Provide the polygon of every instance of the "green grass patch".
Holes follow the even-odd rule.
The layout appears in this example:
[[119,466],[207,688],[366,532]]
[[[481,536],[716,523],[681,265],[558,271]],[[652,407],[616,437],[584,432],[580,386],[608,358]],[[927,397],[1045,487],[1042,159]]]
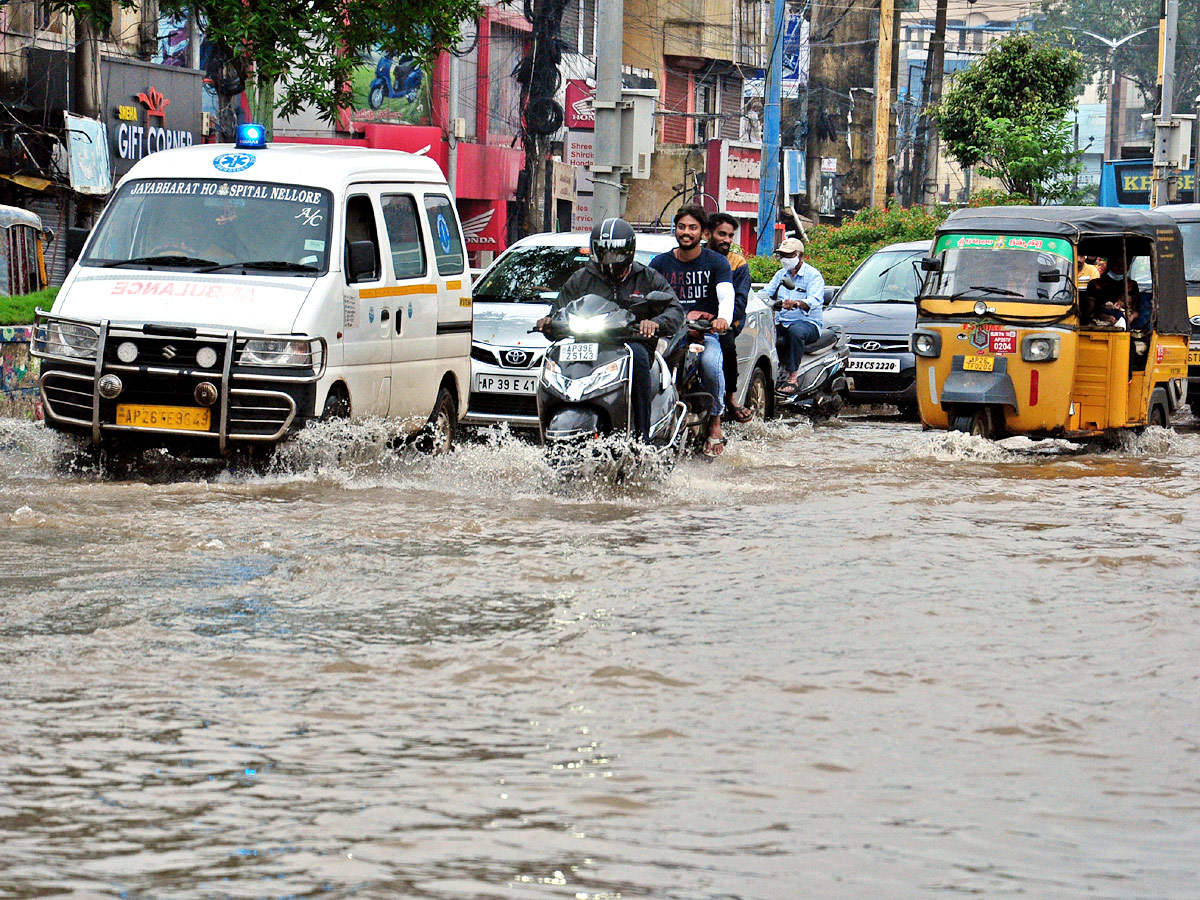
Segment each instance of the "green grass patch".
[[15,296],[0,296],[0,325],[25,325],[32,324],[34,320],[34,311],[39,307],[46,310],[50,309],[59,290],[59,287],[51,287],[31,294]]

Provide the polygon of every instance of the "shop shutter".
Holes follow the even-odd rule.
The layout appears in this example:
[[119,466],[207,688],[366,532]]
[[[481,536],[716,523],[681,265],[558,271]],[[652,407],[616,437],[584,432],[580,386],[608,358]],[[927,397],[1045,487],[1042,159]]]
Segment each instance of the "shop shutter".
[[741,133],[740,123],[742,106],[743,81],[740,76],[728,75],[722,79],[720,94],[720,110],[721,116],[719,134],[720,139],[739,140]]
[[61,285],[65,279],[68,269],[68,261],[66,257],[67,241],[72,205],[69,198],[50,195],[42,195],[30,201],[27,205],[28,210],[39,216],[44,227],[54,230],[55,240],[45,248],[45,259],[48,281],[51,286]]
[[682,144],[688,142],[687,118],[683,116],[671,116],[671,112],[687,113],[687,107],[689,82],[687,73],[667,68],[666,75],[664,109],[662,132],[662,144]]

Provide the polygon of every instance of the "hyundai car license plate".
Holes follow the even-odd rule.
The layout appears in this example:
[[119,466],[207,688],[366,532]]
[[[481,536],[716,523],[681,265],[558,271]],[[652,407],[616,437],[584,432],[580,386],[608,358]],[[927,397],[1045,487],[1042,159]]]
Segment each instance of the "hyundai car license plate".
[[211,410],[204,408],[127,404],[117,404],[115,424],[123,426],[152,429],[167,429],[197,431],[209,430],[211,423]]
[[562,345],[560,352],[560,360],[564,362],[572,362],[579,361],[588,362],[596,360],[598,343],[569,343]]
[[1188,366],[1200,366],[1200,351],[1189,351],[1188,356]]
[[980,356],[978,357],[965,357],[963,361],[963,370],[968,371],[993,372],[995,359],[992,357]]
[[486,374],[475,374],[474,383],[474,391],[479,392],[521,394],[532,394],[536,392],[537,378],[532,376],[513,376]]
[[853,357],[848,358],[847,371],[896,373],[900,372],[900,359],[893,358]]

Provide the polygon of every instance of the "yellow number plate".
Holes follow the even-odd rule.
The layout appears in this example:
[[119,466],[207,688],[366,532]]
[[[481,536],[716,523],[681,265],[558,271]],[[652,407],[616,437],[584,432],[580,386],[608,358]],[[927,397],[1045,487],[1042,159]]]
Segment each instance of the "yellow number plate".
[[164,406],[118,404],[116,411],[116,424],[140,428],[203,431],[209,430],[211,423],[211,410],[204,408],[196,408]]
[[963,369],[967,371],[972,371],[989,372],[993,371],[995,361],[993,357],[964,357],[963,364]]
[[1189,366],[1195,366],[1200,365],[1200,351],[1189,351],[1187,361]]

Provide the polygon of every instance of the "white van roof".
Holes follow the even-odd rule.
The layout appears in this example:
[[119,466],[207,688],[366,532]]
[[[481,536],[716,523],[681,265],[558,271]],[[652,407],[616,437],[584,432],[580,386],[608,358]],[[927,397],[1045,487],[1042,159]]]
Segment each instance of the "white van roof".
[[[350,182],[397,181],[445,185],[446,179],[437,164],[429,158],[395,150],[359,148],[336,145],[272,143],[264,149],[242,150],[229,143],[214,143],[160,151],[143,158],[121,179],[164,178],[211,178],[277,182],[327,188],[335,192]],[[213,164],[219,158],[236,153],[254,157],[254,164],[235,172],[224,171]]]

